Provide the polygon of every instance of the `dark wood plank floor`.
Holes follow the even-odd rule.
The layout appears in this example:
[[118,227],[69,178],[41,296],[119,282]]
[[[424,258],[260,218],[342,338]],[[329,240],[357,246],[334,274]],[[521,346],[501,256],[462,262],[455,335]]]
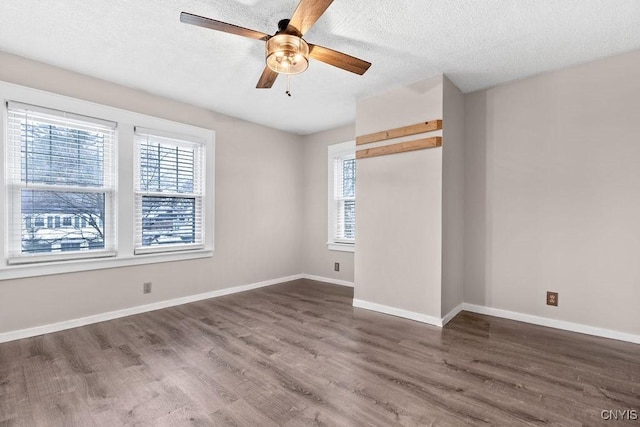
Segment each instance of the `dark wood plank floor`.
[[302,280],[280,285],[110,321],[0,345],[0,426],[183,425],[291,426],[352,425],[508,425],[638,425],[638,421],[602,421],[601,410],[640,409],[640,346],[463,312],[442,330],[415,322],[352,308],[352,289]]

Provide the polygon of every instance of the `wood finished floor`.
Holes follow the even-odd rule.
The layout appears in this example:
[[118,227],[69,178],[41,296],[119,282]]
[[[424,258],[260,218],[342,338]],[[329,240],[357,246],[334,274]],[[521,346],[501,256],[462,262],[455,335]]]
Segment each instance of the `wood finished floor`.
[[601,421],[601,410],[640,409],[640,346],[463,312],[443,329],[351,307],[352,289],[303,280],[138,315],[0,345],[0,426],[183,425],[289,426],[356,425],[452,425],[639,425],[640,421]]

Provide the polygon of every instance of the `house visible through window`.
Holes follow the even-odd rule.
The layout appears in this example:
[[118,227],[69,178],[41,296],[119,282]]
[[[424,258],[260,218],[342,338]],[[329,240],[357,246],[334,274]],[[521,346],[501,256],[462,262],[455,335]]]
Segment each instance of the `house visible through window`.
[[169,136],[146,129],[136,129],[136,157],[137,161],[136,172],[136,253],[155,252],[159,251],[202,248],[204,239],[203,212],[203,201],[205,174],[205,148],[202,142],[186,140],[176,136]]
[[[87,253],[96,252],[115,251],[115,217],[113,207],[113,200],[115,196],[115,149],[114,145],[115,123],[107,121],[19,103],[8,102],[8,147],[7,158],[10,214],[9,223],[9,262],[27,262],[42,256],[52,257],[62,252]],[[73,220],[80,218],[88,225],[83,227]]]
[[328,150],[329,194],[329,235],[328,244],[330,249],[339,250],[353,251],[356,236],[355,221],[356,196],[355,194],[356,172],[355,147],[354,141],[329,146]]

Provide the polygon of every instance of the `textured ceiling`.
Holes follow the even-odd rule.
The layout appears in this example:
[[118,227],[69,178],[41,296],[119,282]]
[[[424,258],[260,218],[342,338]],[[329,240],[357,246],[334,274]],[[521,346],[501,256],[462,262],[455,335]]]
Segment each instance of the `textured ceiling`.
[[264,42],[179,23],[179,13],[185,11],[272,34],[279,19],[291,17],[298,0],[0,0],[0,50],[22,56],[291,132],[306,134],[354,122],[356,100],[445,72],[465,93],[512,80],[618,53],[640,48],[640,0],[336,0],[305,37],[307,41],[347,53],[373,63],[365,76],[358,76],[313,60],[305,73],[291,78],[292,98],[285,96],[286,78],[280,76],[271,90],[256,90],[255,86],[264,66]]

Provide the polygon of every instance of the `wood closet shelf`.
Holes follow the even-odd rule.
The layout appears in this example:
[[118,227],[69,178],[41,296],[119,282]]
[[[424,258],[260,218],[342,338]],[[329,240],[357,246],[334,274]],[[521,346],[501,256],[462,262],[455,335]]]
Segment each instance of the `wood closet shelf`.
[[356,137],[356,145],[361,145],[381,141],[433,131],[442,129],[442,120],[433,120],[417,124],[379,132]]
[[377,147],[366,149],[356,150],[356,159],[361,159],[385,155],[405,152],[438,147],[442,146],[442,137],[439,136],[435,137],[421,139]]

